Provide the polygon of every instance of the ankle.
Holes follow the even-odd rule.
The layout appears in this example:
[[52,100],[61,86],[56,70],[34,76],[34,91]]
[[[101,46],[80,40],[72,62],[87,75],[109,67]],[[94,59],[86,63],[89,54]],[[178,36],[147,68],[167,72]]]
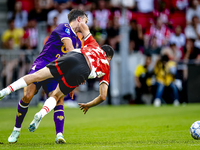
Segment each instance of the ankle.
[[15,126],[13,130],[18,131],[20,132],[21,130],[21,128],[16,127]]
[[56,136],[62,136],[64,135],[60,132],[56,134],[58,135]]

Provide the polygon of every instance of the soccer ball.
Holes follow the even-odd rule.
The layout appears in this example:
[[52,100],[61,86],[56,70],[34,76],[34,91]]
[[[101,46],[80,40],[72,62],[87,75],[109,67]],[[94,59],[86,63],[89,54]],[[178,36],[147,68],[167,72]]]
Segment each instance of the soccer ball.
[[190,128],[190,133],[193,138],[197,140],[199,140],[200,138],[200,121],[197,121],[193,123]]

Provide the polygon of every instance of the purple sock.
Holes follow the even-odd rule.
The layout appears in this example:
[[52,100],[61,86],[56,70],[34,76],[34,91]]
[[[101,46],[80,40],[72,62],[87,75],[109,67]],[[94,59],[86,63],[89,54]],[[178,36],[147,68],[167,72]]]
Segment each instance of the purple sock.
[[63,105],[59,105],[55,107],[54,110],[54,119],[56,131],[56,134],[61,133],[59,132],[63,133],[64,121],[65,117],[64,114]]
[[15,127],[20,128],[21,128],[21,125],[28,110],[28,107],[29,103],[24,103],[22,100],[22,98],[18,104],[18,106],[16,118]]

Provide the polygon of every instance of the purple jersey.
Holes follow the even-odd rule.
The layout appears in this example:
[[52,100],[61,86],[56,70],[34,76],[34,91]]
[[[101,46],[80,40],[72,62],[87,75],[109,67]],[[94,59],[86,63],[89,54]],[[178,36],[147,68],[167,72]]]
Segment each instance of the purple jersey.
[[[67,39],[67,38],[72,40],[72,45],[73,43],[74,48],[81,48],[81,42],[77,36],[68,23],[61,23],[63,24],[59,24],[53,31],[49,37],[42,51],[36,59],[33,64],[31,71],[34,70],[38,70],[44,67],[49,63],[53,61],[61,56],[67,52],[62,42],[62,39]],[[36,69],[37,68],[39,69]]]
[[[61,23],[63,24],[59,24],[52,32],[44,46],[42,51],[39,55],[34,62],[30,71],[29,74],[31,74],[45,67],[46,65],[60,57],[67,52],[62,41],[64,39],[71,39],[72,43],[74,48],[81,48],[81,42],[77,36],[68,23]],[[49,79],[46,81],[40,82],[40,85],[37,86],[37,89],[42,85],[46,93],[50,92],[54,90],[57,84],[56,80]],[[38,84],[36,83],[35,83],[36,85]]]

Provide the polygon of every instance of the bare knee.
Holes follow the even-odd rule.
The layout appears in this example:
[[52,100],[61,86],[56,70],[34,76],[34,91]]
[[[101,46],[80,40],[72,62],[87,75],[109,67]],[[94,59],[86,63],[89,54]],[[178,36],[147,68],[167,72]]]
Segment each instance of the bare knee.
[[26,103],[30,103],[31,100],[33,96],[29,93],[27,93],[23,95],[22,101]]

